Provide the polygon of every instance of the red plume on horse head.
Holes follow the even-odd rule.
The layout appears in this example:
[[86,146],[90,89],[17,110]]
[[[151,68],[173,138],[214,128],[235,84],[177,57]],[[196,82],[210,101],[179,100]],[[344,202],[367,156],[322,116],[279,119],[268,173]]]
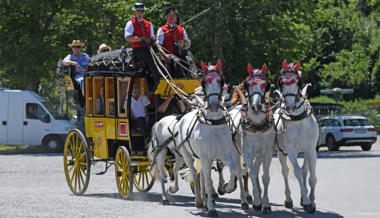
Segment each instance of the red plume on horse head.
[[299,71],[301,67],[301,62],[298,60],[296,64],[293,69],[295,71]]
[[262,66],[261,71],[262,74],[266,74],[267,72],[267,66],[265,62]]
[[283,59],[282,66],[282,71],[285,71],[288,66],[288,61],[286,58],[284,61]]
[[206,64],[205,63],[202,59],[200,63],[201,68],[204,73],[208,72],[208,71],[213,69],[219,72],[221,72],[222,68],[222,60],[220,59],[219,58],[216,64],[216,65],[211,67]]
[[216,67],[215,65],[217,71],[220,72],[221,72],[223,64],[222,65],[222,61],[223,60],[219,59],[217,61]]
[[254,70],[251,64],[249,62],[247,65],[247,71],[249,75],[253,74]]

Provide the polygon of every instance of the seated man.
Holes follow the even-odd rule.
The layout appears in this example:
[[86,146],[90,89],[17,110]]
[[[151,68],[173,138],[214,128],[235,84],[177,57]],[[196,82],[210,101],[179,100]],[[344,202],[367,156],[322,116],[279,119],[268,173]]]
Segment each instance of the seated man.
[[27,105],[26,114],[26,118],[29,119],[39,119],[38,114],[38,108],[37,104],[29,103]]
[[147,126],[146,107],[151,104],[150,103],[149,99],[144,95],[140,95],[140,90],[138,84],[134,84],[132,91],[131,106],[131,117],[132,125],[142,131],[144,139],[145,140],[147,140],[147,130],[148,132]]
[[[163,26],[158,29],[157,35],[157,39],[156,43],[160,51],[163,56],[168,62],[172,76],[177,78],[181,78],[186,77],[188,73],[186,69],[183,69],[182,65],[192,71],[191,73],[195,74],[197,70],[190,66],[194,66],[191,52],[188,50],[190,46],[190,41],[187,33],[185,29],[181,26],[176,24],[177,20],[177,11],[171,7],[166,9],[165,16],[167,23]],[[183,61],[179,60],[178,58],[182,59]],[[176,64],[179,62],[181,64]],[[171,55],[174,54],[175,56]]]
[[104,114],[105,110],[105,103],[104,92],[104,88],[101,88],[99,93],[99,97],[96,100],[96,114]]
[[167,99],[163,100],[161,98],[161,102],[157,108],[158,116],[157,120],[159,120],[164,117],[170,115],[181,115],[185,113],[186,113],[186,108],[185,104],[181,98],[176,95],[177,96],[172,96]]

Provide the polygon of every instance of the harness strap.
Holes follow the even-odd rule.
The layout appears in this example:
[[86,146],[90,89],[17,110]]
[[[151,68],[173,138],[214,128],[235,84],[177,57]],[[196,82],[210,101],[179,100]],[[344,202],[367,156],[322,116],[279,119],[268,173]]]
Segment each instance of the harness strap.
[[[186,134],[186,138],[179,144],[178,145],[178,149],[182,146],[187,142],[187,144],[188,144],[191,151],[194,157],[195,157],[199,159],[199,158],[195,153],[190,143],[189,144],[189,139],[190,135],[194,129],[195,126],[199,119],[200,118],[196,115],[191,122],[192,123],[194,121],[194,124],[190,126],[189,127],[187,130]],[[195,121],[193,120],[195,119]]]

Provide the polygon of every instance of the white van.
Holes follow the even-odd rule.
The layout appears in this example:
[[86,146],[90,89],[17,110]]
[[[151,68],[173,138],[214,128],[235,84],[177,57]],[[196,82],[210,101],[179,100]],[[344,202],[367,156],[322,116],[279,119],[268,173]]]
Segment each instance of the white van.
[[42,98],[34,92],[30,91],[4,89],[0,89],[0,144],[7,145],[18,145],[23,144],[33,146],[38,145],[42,145],[47,149],[51,151],[58,151],[62,149],[65,138],[68,132],[76,126],[67,119],[62,119],[53,116],[53,115],[44,104],[44,102]]

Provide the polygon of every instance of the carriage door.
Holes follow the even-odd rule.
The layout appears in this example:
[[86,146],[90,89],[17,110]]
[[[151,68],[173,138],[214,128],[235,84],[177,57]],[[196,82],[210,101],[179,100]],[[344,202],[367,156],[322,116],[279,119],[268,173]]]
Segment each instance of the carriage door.
[[130,80],[132,80],[128,77],[120,77],[118,78],[117,79],[117,98],[118,116],[116,130],[117,128],[116,133],[117,133],[116,138],[120,140],[130,140],[130,133],[128,116],[129,108],[129,102],[130,84]]

